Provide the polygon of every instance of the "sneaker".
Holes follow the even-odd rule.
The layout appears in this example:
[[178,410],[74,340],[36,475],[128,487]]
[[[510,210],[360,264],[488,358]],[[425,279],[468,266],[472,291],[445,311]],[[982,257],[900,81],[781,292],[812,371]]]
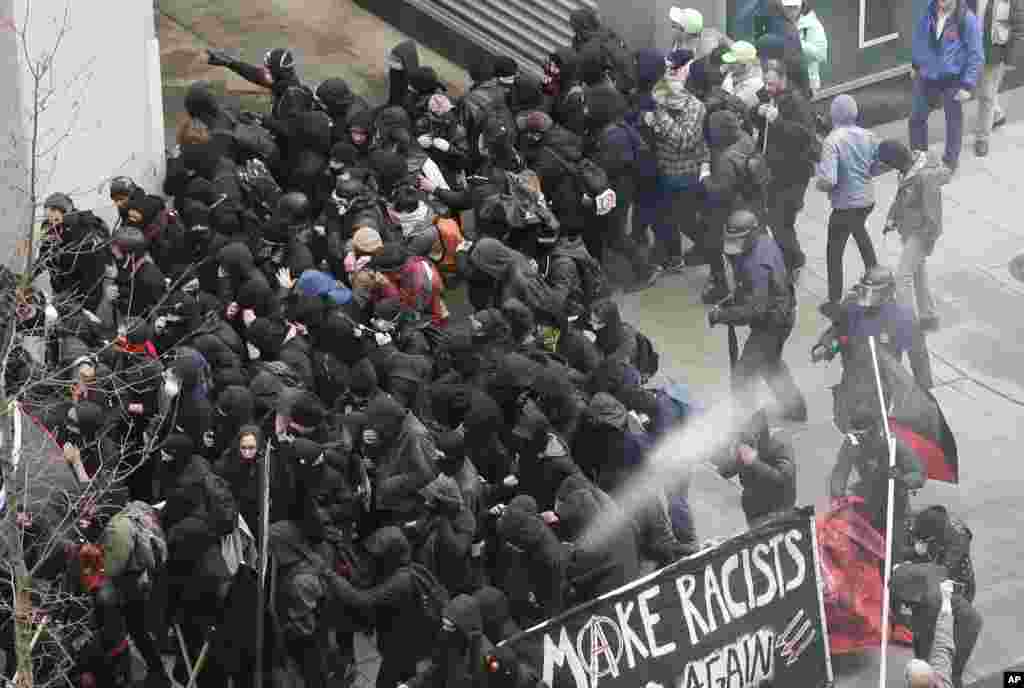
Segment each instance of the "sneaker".
[[730,295],[727,286],[720,281],[712,278],[707,281],[702,293],[702,302],[706,305],[718,305]]
[[940,324],[938,316],[928,316],[920,318],[919,323],[922,332],[934,332],[940,330]]
[[975,153],[977,157],[987,157],[989,150],[989,144],[987,140],[979,139],[975,141],[974,148]]
[[662,266],[667,273],[676,274],[681,273],[686,266],[684,259],[680,258],[670,258],[664,262]]
[[830,320],[835,321],[839,320],[841,312],[841,308],[839,304],[831,301],[826,302],[821,304],[818,309],[821,314]]
[[999,128],[1007,123],[1007,119],[1004,113],[997,118],[993,122],[992,129]]

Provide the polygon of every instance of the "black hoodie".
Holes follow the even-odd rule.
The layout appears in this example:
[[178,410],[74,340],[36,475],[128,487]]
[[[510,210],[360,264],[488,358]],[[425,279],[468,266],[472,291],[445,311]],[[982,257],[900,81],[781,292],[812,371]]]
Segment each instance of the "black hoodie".
[[389,85],[389,93],[388,104],[392,106],[404,106],[409,92],[409,73],[419,67],[419,59],[416,44],[411,40],[406,40],[395,46],[389,54],[389,60],[393,59],[401,62],[403,68],[399,69],[390,68],[388,77]]

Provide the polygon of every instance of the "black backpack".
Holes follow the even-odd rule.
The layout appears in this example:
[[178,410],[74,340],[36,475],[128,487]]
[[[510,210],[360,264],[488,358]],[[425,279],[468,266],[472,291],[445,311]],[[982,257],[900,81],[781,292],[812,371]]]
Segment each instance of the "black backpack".
[[260,220],[267,221],[274,213],[283,190],[262,160],[253,158],[248,160],[242,165],[238,167],[237,178],[248,208],[254,212]]
[[204,478],[204,487],[207,521],[212,533],[219,537],[223,537],[232,533],[238,525],[239,510],[230,485],[224,478],[210,470]]

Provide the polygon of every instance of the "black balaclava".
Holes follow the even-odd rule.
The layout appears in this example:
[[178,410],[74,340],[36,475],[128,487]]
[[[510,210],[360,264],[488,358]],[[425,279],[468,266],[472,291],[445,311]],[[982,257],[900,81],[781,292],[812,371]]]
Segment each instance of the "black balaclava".
[[159,447],[160,467],[158,472],[160,481],[164,491],[168,490],[176,484],[179,477],[188,465],[195,450],[195,444],[190,436],[180,433],[175,433],[168,436]]
[[461,471],[465,463],[466,455],[466,445],[464,433],[460,431],[455,430],[442,433],[437,439],[436,446],[438,452],[437,459],[437,466],[440,473],[453,477]]

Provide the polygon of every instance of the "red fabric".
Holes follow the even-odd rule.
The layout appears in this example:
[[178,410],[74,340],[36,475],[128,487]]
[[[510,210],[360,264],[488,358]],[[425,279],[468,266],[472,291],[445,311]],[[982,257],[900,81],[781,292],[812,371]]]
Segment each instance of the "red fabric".
[[924,465],[929,479],[956,484],[958,480],[957,467],[949,462],[945,451],[939,444],[919,434],[890,418],[890,426],[893,434],[917,455]]
[[[817,538],[824,588],[825,608],[831,653],[835,655],[847,654],[867,649],[879,649],[881,644],[881,619],[883,592],[880,564],[885,547],[884,537],[871,526],[869,519],[859,511],[863,508],[863,499],[851,497],[842,501],[835,510],[817,515]],[[909,630],[902,626],[896,626],[889,635],[893,642],[908,644],[913,641]]]

